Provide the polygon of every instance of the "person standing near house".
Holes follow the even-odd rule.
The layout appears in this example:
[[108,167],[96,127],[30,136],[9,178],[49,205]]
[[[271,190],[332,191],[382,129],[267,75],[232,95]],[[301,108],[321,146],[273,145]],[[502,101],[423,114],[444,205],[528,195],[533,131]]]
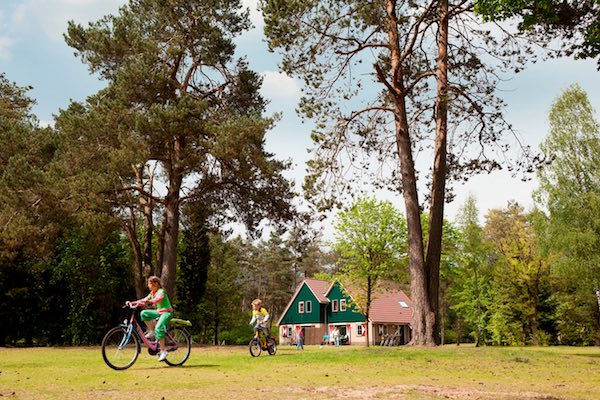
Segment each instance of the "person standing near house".
[[304,350],[303,338],[302,327],[300,326],[296,326],[296,348],[297,350],[300,349]]
[[336,325],[334,326],[331,333],[331,336],[336,347],[339,347],[340,341],[340,332]]

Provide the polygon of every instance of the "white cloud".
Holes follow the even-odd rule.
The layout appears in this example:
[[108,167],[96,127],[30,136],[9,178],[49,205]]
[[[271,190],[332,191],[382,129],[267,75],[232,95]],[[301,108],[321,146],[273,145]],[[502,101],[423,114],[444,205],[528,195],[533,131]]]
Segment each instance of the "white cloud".
[[8,29],[16,35],[42,35],[49,40],[62,42],[62,35],[66,30],[68,21],[72,20],[84,24],[108,14],[115,14],[121,5],[125,4],[127,0],[25,0],[11,11],[6,13],[7,17],[3,29]]
[[12,38],[8,37],[1,37],[0,35],[0,61],[4,61],[9,59],[11,58],[11,54],[12,48],[14,44],[14,40]]
[[284,73],[276,71],[265,71],[260,74],[263,76],[263,85],[261,91],[261,93],[265,98],[275,100],[296,100],[299,96],[301,92],[300,87],[295,80]]

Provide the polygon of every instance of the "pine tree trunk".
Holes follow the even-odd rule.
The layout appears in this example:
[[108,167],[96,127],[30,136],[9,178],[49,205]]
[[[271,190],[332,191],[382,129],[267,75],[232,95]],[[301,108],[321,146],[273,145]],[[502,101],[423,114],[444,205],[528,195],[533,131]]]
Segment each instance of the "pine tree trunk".
[[[400,161],[401,183],[407,218],[408,238],[409,268],[411,279],[411,294],[413,305],[413,333],[411,344],[418,345],[435,345],[432,325],[435,321],[428,295],[428,282],[425,267],[422,229],[414,163],[405,102],[406,97],[402,61],[402,56],[399,45],[398,20],[396,13],[396,1],[388,0],[386,6],[391,65],[392,87],[389,89],[394,100],[396,111],[396,143]],[[384,82],[385,80],[378,71],[380,80]]]
[[163,253],[161,280],[164,288],[171,297],[175,297],[175,287],[177,267],[177,250],[179,227],[179,215],[178,200],[172,200],[167,201],[165,211],[165,219],[162,224],[165,224],[165,233],[163,245],[164,255]]
[[425,266],[427,275],[428,295],[433,315],[433,328],[434,335],[439,343],[437,324],[439,309],[439,287],[440,259],[442,248],[443,222],[445,195],[445,187],[447,171],[447,124],[448,102],[448,22],[449,14],[447,0],[439,0],[438,50],[436,80],[437,84],[437,90],[435,111],[436,123],[436,131],[432,180],[431,203],[429,221],[429,227]]
[[165,198],[165,208],[163,225],[164,230],[161,280],[164,288],[171,297],[175,296],[177,265],[177,255],[180,212],[179,208],[180,204],[180,193],[183,175],[180,161],[182,156],[183,149],[185,144],[183,138],[177,137],[174,141],[169,156],[170,164],[164,163],[165,169],[169,177],[169,183],[167,196]]
[[143,268],[142,264],[143,262],[141,249],[140,244],[137,238],[136,233],[135,226],[123,225],[123,229],[126,233],[132,249],[134,258],[133,273],[134,271],[134,284],[137,298],[141,298],[145,296],[146,286],[144,277],[142,272]]

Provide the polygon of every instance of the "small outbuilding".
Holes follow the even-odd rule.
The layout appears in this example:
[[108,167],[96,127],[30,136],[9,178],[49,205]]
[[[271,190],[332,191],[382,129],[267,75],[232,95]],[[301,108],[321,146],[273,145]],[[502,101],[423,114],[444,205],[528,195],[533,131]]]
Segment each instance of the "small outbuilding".
[[397,285],[390,282],[383,282],[378,285],[373,295],[368,321],[351,296],[358,290],[345,287],[337,280],[332,283],[321,280],[306,278],[297,288],[277,323],[279,330],[279,344],[295,344],[295,333],[298,326],[302,329],[305,344],[328,344],[328,339],[335,325],[339,330],[342,344],[365,344],[367,337],[367,331],[371,332],[370,337],[372,345],[400,345],[409,343],[411,336],[412,301]]

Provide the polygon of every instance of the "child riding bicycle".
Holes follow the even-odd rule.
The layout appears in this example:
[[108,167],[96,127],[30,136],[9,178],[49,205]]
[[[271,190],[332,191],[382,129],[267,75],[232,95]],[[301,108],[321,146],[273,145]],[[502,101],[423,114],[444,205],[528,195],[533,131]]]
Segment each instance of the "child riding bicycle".
[[266,339],[269,335],[269,331],[267,325],[266,325],[269,318],[269,314],[267,310],[261,306],[263,302],[259,299],[252,300],[252,318],[249,324],[252,325],[256,322],[256,323],[253,327],[255,334],[255,338],[259,338],[259,333],[261,329]]
[[166,291],[162,288],[160,278],[156,276],[149,276],[147,283],[150,293],[144,298],[129,303],[139,305],[151,304],[156,306],[156,309],[149,309],[141,311],[141,320],[145,322],[148,327],[148,332],[145,336],[149,338],[154,334],[160,345],[161,350],[158,354],[158,361],[164,361],[167,357],[168,353],[166,350],[165,342],[166,328],[167,324],[173,317],[173,309],[168,298]]

